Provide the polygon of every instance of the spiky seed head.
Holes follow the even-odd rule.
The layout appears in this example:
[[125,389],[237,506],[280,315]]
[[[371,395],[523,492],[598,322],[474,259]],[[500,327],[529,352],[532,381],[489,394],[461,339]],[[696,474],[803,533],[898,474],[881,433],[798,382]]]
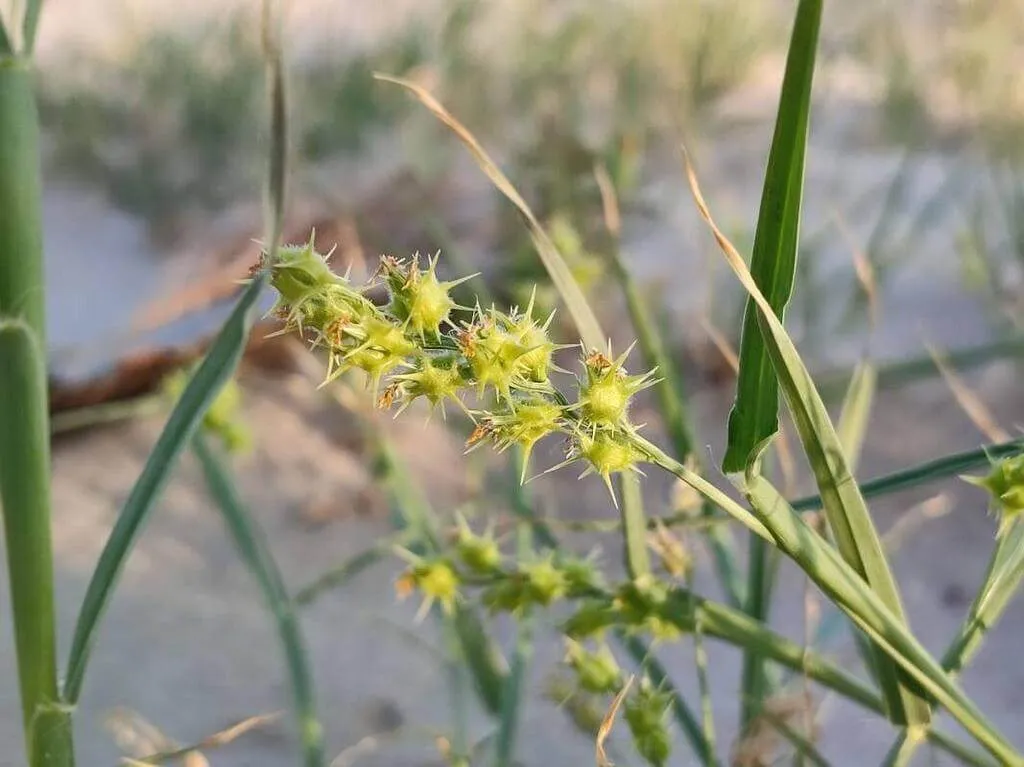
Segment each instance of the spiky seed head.
[[672,698],[669,693],[656,687],[648,678],[644,677],[636,692],[627,699],[624,709],[624,716],[634,740],[634,744],[639,754],[653,767],[661,767],[666,764],[671,751],[671,742],[666,723],[672,703]]
[[555,564],[551,558],[545,558],[538,562],[522,566],[522,570],[528,585],[528,593],[532,601],[543,606],[547,606],[564,597],[567,593],[568,585],[564,573]]
[[1002,517],[1002,531],[1013,520],[1024,513],[1024,453],[998,460],[993,464],[989,474],[984,477],[966,476],[962,479],[985,489],[991,496],[993,509]]
[[442,282],[436,276],[437,257],[431,259],[425,271],[420,269],[418,254],[408,263],[389,258],[382,259],[380,272],[383,276],[390,295],[389,312],[400,321],[408,325],[414,334],[422,338],[437,337],[443,324],[448,321],[451,311],[457,306],[449,293],[454,287],[469,277],[454,281]]
[[637,464],[643,457],[639,450],[634,446],[627,432],[613,429],[597,429],[593,431],[582,429],[575,434],[575,444],[570,455],[572,459],[579,458],[584,460],[589,464],[584,474],[595,473],[602,477],[611,492],[611,474],[629,471],[638,471]]
[[459,516],[456,550],[461,561],[473,572],[487,574],[495,572],[501,564],[502,556],[497,543],[490,530],[482,535],[474,534],[465,519]]
[[575,671],[579,686],[586,691],[598,694],[607,694],[616,692],[621,686],[621,670],[611,650],[603,643],[597,651],[589,650],[573,639],[567,637],[565,662]]
[[614,361],[600,352],[593,352],[584,359],[585,378],[581,383],[578,407],[581,415],[585,420],[599,427],[625,425],[629,405],[633,395],[652,384],[653,372],[639,375],[628,375],[622,365],[631,348]]
[[493,311],[489,316],[480,316],[459,335],[460,347],[470,366],[481,393],[488,387],[492,387],[498,395],[507,401],[511,399],[511,392],[521,380],[523,370],[521,360],[528,350],[521,342],[517,334],[509,331],[505,317]]
[[436,601],[446,613],[451,613],[459,595],[460,579],[454,569],[445,561],[440,559],[432,561],[421,560],[414,563],[396,580],[396,592],[399,598],[404,598],[414,591],[419,591],[424,597],[423,612]]
[[429,401],[432,407],[443,403],[447,398],[461,404],[458,394],[466,385],[454,359],[436,358],[424,355],[417,360],[412,371],[395,375],[391,380],[400,387],[396,392],[401,395],[403,409],[419,397],[423,397]]
[[551,434],[565,429],[564,408],[553,401],[537,396],[527,398],[513,399],[505,409],[485,416],[476,430],[471,436],[468,445],[473,446],[485,438],[491,439],[500,452],[514,445],[523,449],[523,471],[520,480],[525,483],[527,468],[532,451],[537,442]]

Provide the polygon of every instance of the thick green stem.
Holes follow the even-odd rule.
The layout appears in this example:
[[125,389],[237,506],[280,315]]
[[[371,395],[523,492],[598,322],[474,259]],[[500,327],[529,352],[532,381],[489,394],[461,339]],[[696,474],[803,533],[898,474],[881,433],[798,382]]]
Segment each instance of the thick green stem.
[[50,455],[45,350],[45,317],[38,118],[28,62],[15,56],[0,57],[0,371],[0,500],[2,504],[18,670],[26,743],[31,767],[71,764],[71,748],[52,744],[46,730],[33,734],[33,723],[59,708],[56,659],[52,552],[50,524]]

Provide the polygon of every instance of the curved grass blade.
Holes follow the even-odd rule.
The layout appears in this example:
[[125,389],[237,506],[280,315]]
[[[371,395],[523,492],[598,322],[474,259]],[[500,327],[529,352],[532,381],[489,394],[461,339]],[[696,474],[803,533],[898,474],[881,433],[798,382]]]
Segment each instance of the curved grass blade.
[[211,496],[221,512],[243,560],[254,576],[262,592],[268,608],[273,615],[284,650],[292,689],[305,764],[309,767],[318,767],[324,764],[324,750],[322,729],[317,712],[314,687],[307,654],[294,605],[287,592],[283,579],[270,551],[264,535],[243,504],[228,471],[200,433],[192,438],[192,448],[199,461]]
[[777,490],[756,472],[756,466],[746,474],[744,492],[757,514],[772,531],[780,548],[803,568],[834,603],[841,607],[886,655],[898,664],[923,691],[945,707],[983,747],[1005,764],[1024,765],[1024,759],[963,693],[940,665],[927,652],[906,628],[905,623],[850,567],[837,552],[796,514]]
[[[702,217],[710,227],[729,265],[756,304],[765,348],[770,357],[823,500],[823,508],[838,549],[842,556],[879,596],[897,618],[907,625],[895,580],[888,565],[879,537],[820,396],[794,345],[766,299],[761,293],[738,253],[714,222],[700,191],[694,172],[687,159],[687,177]],[[898,724],[923,725],[930,720],[928,704],[902,682],[896,665],[878,650],[870,660],[881,686],[891,720]]]
[[[775,129],[768,160],[750,267],[755,283],[780,321],[791,296],[796,268],[805,158],[813,75],[823,2],[819,0],[801,0],[798,6],[788,53]],[[740,350],[740,363],[735,403],[729,417],[728,442],[722,466],[727,474],[743,471],[750,455],[759,444],[777,433],[779,396],[778,383],[762,335],[757,304],[751,298],[746,304]]]
[[552,282],[565,302],[582,340],[589,349],[604,350],[607,340],[596,317],[571,272],[552,241],[526,202],[477,140],[433,95],[419,85],[409,80],[376,74],[374,78],[401,86],[410,92],[443,123],[452,130],[466,146],[484,173],[500,192],[511,201],[525,220],[538,253],[551,278]]
[[77,620],[68,659],[63,698],[73,705],[79,697],[89,656],[100,620],[112,596],[114,588],[140,529],[159,497],[180,454],[195,432],[208,407],[234,371],[241,357],[256,310],[256,302],[266,282],[266,274],[261,274],[249,284],[176,405],[119,515],[88,586]]
[[[813,77],[823,0],[800,0],[789,47],[778,112],[765,177],[750,266],[754,280],[781,322],[792,294],[797,264],[804,170]],[[740,347],[736,397],[728,422],[728,441],[721,468],[728,473],[742,471],[755,447],[778,432],[779,385],[759,326],[758,309],[753,299],[747,299]],[[744,610],[755,619],[764,622],[768,621],[773,579],[769,543],[752,532],[749,536],[748,574]],[[744,653],[740,702],[740,728],[745,732],[752,725],[772,689],[759,656],[752,646]]]
[[[982,584],[969,610],[967,618],[942,658],[942,665],[954,678],[966,667],[978,650],[985,635],[994,627],[1017,592],[1024,577],[1024,525],[1018,520],[998,539]],[[908,764],[920,741],[904,732],[893,746],[885,763],[893,767]]]

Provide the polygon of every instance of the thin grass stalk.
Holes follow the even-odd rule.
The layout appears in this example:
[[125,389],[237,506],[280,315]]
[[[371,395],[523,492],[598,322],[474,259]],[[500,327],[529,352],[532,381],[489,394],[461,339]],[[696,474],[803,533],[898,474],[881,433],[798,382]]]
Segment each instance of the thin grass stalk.
[[[533,652],[533,630],[534,616],[526,612],[517,620],[515,647],[512,655],[508,677],[504,685],[502,705],[496,743],[495,767],[513,767],[523,701],[523,683]],[[518,445],[513,452],[513,459],[510,463],[512,474],[510,488],[510,494],[513,505],[531,505],[525,488],[519,481],[525,466],[525,454]],[[518,561],[523,561],[532,555],[534,548],[534,535],[529,522],[520,519],[516,528],[516,553]]]
[[[993,461],[1014,455],[1024,450],[1024,438],[1017,438],[1005,442],[988,444],[980,448],[951,454],[867,481],[858,485],[863,498],[868,499],[913,488],[928,482],[953,476],[987,466]],[[791,506],[796,511],[815,511],[821,508],[822,500],[821,495],[811,495],[792,501]]]
[[52,718],[54,709],[59,707],[50,509],[50,449],[46,368],[45,293],[42,244],[39,126],[29,59],[12,54],[6,33],[2,42],[8,53],[0,57],[0,371],[0,503],[2,507],[20,695],[27,757],[32,767],[72,765],[69,727],[66,740],[55,738],[59,728],[33,726],[34,722]]
[[[410,479],[394,453],[393,449],[379,433],[374,433],[375,477],[387,487],[392,500],[395,527],[410,534],[415,544],[409,548],[436,554],[442,547],[434,511]],[[451,617],[444,617],[444,623],[450,625],[458,638],[461,651],[472,676],[473,685],[478,698],[491,715],[500,718],[503,701],[503,691],[507,679],[506,662],[485,630],[476,612],[467,605],[456,604]]]
[[[605,223],[611,240],[608,257],[613,272],[624,297],[641,353],[648,368],[656,368],[660,379],[654,388],[662,418],[677,460],[684,461],[691,455],[696,458],[692,425],[686,409],[686,396],[676,366],[668,353],[653,317],[648,309],[632,274],[627,267],[622,256],[620,244],[621,223],[617,199],[611,180],[604,168],[599,166],[596,174],[603,202]],[[704,536],[711,551],[718,578],[730,602],[737,607],[743,602],[743,584],[736,562],[733,539],[729,529],[713,526],[706,529]],[[713,512],[713,507],[702,503],[701,514],[709,517]]]
[[257,581],[275,621],[287,663],[297,719],[304,762],[307,767],[321,767],[324,763],[323,733],[316,707],[313,679],[295,608],[263,534],[244,506],[226,467],[200,433],[192,438],[192,448],[199,461],[210,493],[222,514],[239,553]]
[[[694,623],[693,638],[694,663],[696,670],[698,688],[701,704],[701,720],[702,730],[710,752],[714,753],[716,746],[716,737],[713,712],[713,705],[707,671],[708,659],[704,641],[703,629],[700,615],[697,615]],[[688,575],[687,582],[688,588],[692,588],[692,576]]]

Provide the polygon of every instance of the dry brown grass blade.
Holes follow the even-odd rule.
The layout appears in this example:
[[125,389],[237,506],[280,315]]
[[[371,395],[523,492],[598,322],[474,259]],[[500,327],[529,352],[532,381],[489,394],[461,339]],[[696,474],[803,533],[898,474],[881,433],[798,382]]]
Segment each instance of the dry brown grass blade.
[[874,268],[867,254],[859,245],[843,216],[837,211],[833,211],[832,218],[839,232],[850,248],[857,280],[864,292],[868,302],[869,326],[872,331],[876,328],[880,312],[877,284]]
[[595,755],[597,767],[616,767],[607,755],[604,745],[614,725],[619,709],[627,696],[635,679],[635,675],[631,675],[623,687],[615,697],[598,730],[595,745]]
[[201,753],[225,746],[245,734],[280,718],[281,714],[278,712],[250,717],[213,734],[192,745],[164,750],[141,758],[123,758],[123,763],[127,765],[154,765],[163,764],[176,760],[184,760],[185,767],[208,767],[208,762]]
[[617,240],[621,234],[621,214],[617,196],[615,192],[614,185],[611,178],[603,164],[597,164],[594,169],[594,173],[601,197],[604,222],[607,230],[612,237]]
[[734,347],[722,333],[711,322],[706,316],[699,317],[699,323],[702,328],[707,334],[709,339],[722,358],[728,366],[734,376],[738,374],[739,368],[739,357]]
[[975,426],[990,442],[1002,442],[1010,440],[1011,436],[997,424],[996,420],[987,407],[950,365],[944,353],[929,344],[927,348],[932,359],[958,404]]
[[481,169],[495,187],[513,203],[526,221],[536,248],[553,283],[562,297],[575,323],[581,339],[588,348],[600,350],[605,348],[607,341],[596,317],[558,250],[528,205],[509,180],[469,130],[464,126],[428,91],[418,84],[409,80],[376,73],[374,79],[399,85],[409,91],[465,144]]

